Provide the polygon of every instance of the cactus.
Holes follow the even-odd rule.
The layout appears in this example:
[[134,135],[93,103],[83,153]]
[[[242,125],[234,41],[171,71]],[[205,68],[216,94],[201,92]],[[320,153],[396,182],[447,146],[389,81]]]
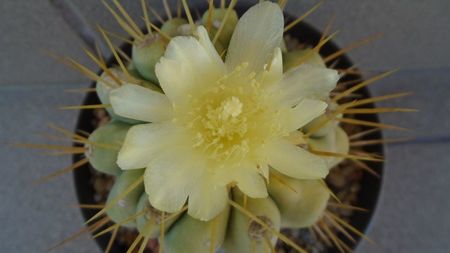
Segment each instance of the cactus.
[[145,236],[149,236],[149,238],[157,238],[161,233],[161,226],[164,218],[164,225],[166,230],[168,231],[173,223],[178,219],[181,214],[173,216],[173,218],[167,219],[172,214],[164,214],[156,208],[152,207],[148,199],[148,195],[144,192],[139,199],[136,209],[136,213],[144,212],[144,214],[137,217],[136,220],[137,228],[140,234],[142,234]]
[[[113,47],[110,47],[121,66],[106,69],[96,80],[96,93],[113,121],[95,130],[87,140],[75,139],[85,144],[86,157],[92,166],[100,172],[116,176],[116,181],[110,192],[105,206],[92,220],[103,214],[118,225],[138,229],[139,236],[130,248],[129,253],[144,239],[138,252],[143,252],[149,239],[159,239],[161,250],[171,253],[216,252],[220,247],[230,253],[263,252],[273,250],[278,239],[303,253],[301,248],[279,232],[284,228],[306,228],[314,226],[325,214],[331,194],[324,181],[330,171],[346,158],[376,160],[371,157],[358,157],[350,154],[350,138],[339,123],[351,105],[341,106],[338,101],[355,90],[348,90],[336,95],[331,94],[340,77],[337,71],[327,67],[317,48],[288,50],[283,38],[284,22],[282,11],[278,5],[269,1],[261,1],[239,18],[233,7],[236,1],[232,1],[229,7],[214,8],[213,1],[200,20],[194,21],[185,0],[183,2],[187,18],[171,17],[158,29],[149,21],[144,1],[143,5],[147,34],[141,32],[127,14],[121,17],[105,2],[109,10],[133,39],[131,60],[124,65]],[[122,14],[124,9],[118,1],[113,1]]]
[[170,19],[163,23],[161,27],[161,31],[172,37],[178,36],[181,35],[189,35],[190,29],[186,29],[186,25],[188,25],[188,21],[183,18],[177,18]]
[[[303,140],[303,135],[325,116],[330,92],[338,79],[336,72],[327,68],[318,54],[311,50],[282,51],[276,47],[285,46],[281,36],[283,23],[280,9],[275,4],[263,2],[250,9],[240,20],[234,10],[215,8],[204,13],[201,22],[209,30],[195,24],[196,31],[192,31],[190,22],[181,18],[171,19],[163,23],[160,34],[150,32],[134,42],[129,69],[135,79],[141,78],[160,85],[164,93],[128,84],[112,87],[106,86],[109,82],[99,82],[98,88],[102,101],[112,104],[112,112],[118,120],[129,119],[152,122],[145,125],[134,122],[132,127],[123,131],[111,130],[110,137],[127,133],[119,154],[112,154],[123,171],[111,191],[109,201],[114,198],[142,174],[142,167],[148,165],[144,178],[146,189],[140,186],[106,211],[113,221],[120,222],[133,215],[139,215],[123,226],[136,226],[143,238],[160,238],[164,250],[168,252],[212,252],[222,247],[229,252],[260,252],[274,247],[281,227],[296,228],[311,226],[322,216],[329,198],[329,192],[320,181],[340,159],[321,157],[308,152],[308,148],[328,151],[348,153],[348,139],[335,121],[328,122],[315,134]],[[315,82],[322,87],[309,93],[296,95],[292,101],[283,98],[292,94],[263,87],[279,82],[283,72],[289,73],[287,80]],[[261,38],[255,42],[248,27],[257,23],[273,26],[271,38],[266,42],[262,37],[266,36],[264,28],[254,27]],[[295,76],[309,69],[296,62],[306,56],[306,65],[314,67],[314,72],[325,76]],[[216,82],[222,89],[208,89],[204,95],[197,89],[188,90],[189,85],[209,85]],[[292,131],[298,132],[304,146],[296,146],[283,136]],[[252,216],[231,207],[227,204],[227,199],[240,203]],[[240,52],[243,42],[261,44]],[[218,55],[228,47],[225,63]],[[188,76],[200,68],[203,77]],[[120,77],[124,76],[117,67],[113,72]],[[262,20],[259,12],[268,14],[267,20]],[[291,87],[291,83],[281,81],[280,86]],[[173,37],[167,45],[163,36]],[[100,128],[93,135],[94,137],[105,131]],[[141,110],[147,111],[146,115],[136,116]],[[184,75],[188,78],[177,80],[178,74]],[[253,75],[254,71],[262,71],[260,76]],[[214,152],[208,151],[208,146],[213,145]],[[188,134],[197,131],[192,139]],[[144,96],[153,96],[152,102]],[[173,123],[164,123],[170,118]],[[172,148],[172,141],[178,146]],[[216,142],[224,142],[216,147]],[[267,69],[266,62],[272,65]],[[227,170],[221,168],[230,166]]]
[[319,180],[300,180],[284,176],[282,174],[275,171],[270,172],[276,174],[275,179],[269,185],[268,189],[270,195],[275,202],[280,211],[281,217],[281,226],[288,228],[302,228],[309,227],[316,223],[321,217],[323,214],[330,196],[329,192]]
[[[227,48],[229,43],[235,27],[238,21],[238,16],[235,10],[231,10],[228,14],[225,24],[222,24],[224,19],[227,14],[227,9],[217,8],[219,9],[214,9],[210,12],[209,10],[204,13],[202,19],[202,23],[206,26],[210,26],[210,34],[213,39],[222,25],[222,32],[217,36],[218,41],[222,47]],[[220,52],[222,51],[217,50]]]
[[[112,121],[105,125],[96,129],[89,137],[89,140],[92,144],[87,143],[88,147],[86,155],[89,159],[90,164],[97,170],[103,173],[114,175],[118,176],[121,172],[120,167],[116,163],[118,154],[121,144],[124,140],[127,133],[131,125],[118,121]],[[102,143],[102,145],[96,145],[96,143]]]
[[[107,210],[107,214],[110,219],[116,223],[120,223],[125,220],[129,217],[135,214],[139,199],[142,194],[144,186],[142,184],[128,193],[122,196],[128,187],[137,179],[143,175],[143,170],[134,170],[132,171],[125,171],[120,174],[117,179],[108,196],[107,205],[111,207]],[[136,227],[136,220],[132,220],[121,225],[123,226],[130,227]]]
[[164,54],[165,48],[165,44],[163,40],[160,35],[156,34],[146,34],[142,41],[137,41],[133,44],[132,53],[132,57],[133,63],[140,75],[142,75],[145,79],[150,81],[154,83],[158,83],[158,80],[155,74],[155,66],[159,59]]
[[226,207],[221,213],[211,220],[207,221],[203,221],[193,218],[188,214],[184,214],[170,229],[167,233],[164,243],[164,249],[168,252],[178,253],[189,252],[204,253],[213,252],[221,246],[224,240],[227,228],[229,213],[229,207]]
[[[248,252],[268,252],[276,244],[276,236],[269,230],[253,219],[236,210],[233,210],[230,217],[229,228],[224,246],[223,248],[229,253]],[[274,230],[279,231],[281,226],[280,216],[280,212],[274,201],[269,197],[265,198],[248,198],[247,203],[243,204],[246,209]],[[244,199],[242,192],[234,188],[233,197],[236,202],[243,203]]]

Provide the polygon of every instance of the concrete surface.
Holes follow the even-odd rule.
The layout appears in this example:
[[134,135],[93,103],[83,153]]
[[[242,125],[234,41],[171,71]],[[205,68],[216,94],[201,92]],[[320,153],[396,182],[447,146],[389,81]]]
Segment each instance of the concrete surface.
[[[404,144],[393,144],[386,147],[386,160],[381,199],[377,208],[368,236],[375,241],[376,245],[364,242],[358,248],[356,252],[366,253],[396,253],[411,252],[416,253],[429,252],[434,253],[447,252],[450,243],[447,239],[450,235],[450,203],[448,196],[450,173],[448,169],[450,162],[450,136],[449,132],[450,128],[450,101],[448,97],[450,93],[450,68],[436,70],[410,71],[401,71],[381,82],[374,85],[371,89],[374,95],[382,95],[400,91],[411,91],[415,94],[409,97],[377,104],[384,107],[402,107],[419,108],[420,112],[404,114],[389,114],[381,115],[381,122],[395,124],[410,128],[412,130],[409,134],[417,138],[411,142]],[[385,137],[389,138],[398,137],[401,133],[390,131],[384,131]]]
[[[56,170],[64,168],[71,164],[71,158],[67,156],[52,156],[37,152],[10,146],[9,144],[21,142],[48,143],[48,139],[42,137],[42,133],[48,133],[47,124],[52,122],[68,129],[73,129],[76,119],[77,112],[64,112],[56,110],[59,105],[79,104],[82,95],[64,94],[64,89],[75,86],[62,85],[38,85],[34,84],[11,87],[0,87],[0,112],[2,116],[0,140],[0,151],[2,163],[2,174],[0,178],[0,223],[2,227],[0,234],[1,252],[21,253],[30,252],[46,252],[50,247],[83,227],[83,221],[80,211],[72,206],[77,202],[71,174],[66,175],[42,185],[35,186],[32,182]],[[93,241],[88,236],[55,252],[70,252],[77,253],[98,251],[97,247]]]
[[[356,252],[367,253],[420,253],[425,252],[436,253],[447,252],[450,247],[450,203],[448,199],[450,172],[449,144],[450,128],[450,49],[449,17],[450,2],[445,0],[420,1],[416,0],[345,1],[337,0],[326,2],[317,13],[311,15],[307,20],[317,27],[324,27],[331,15],[336,14],[335,28],[341,31],[336,39],[340,46],[344,46],[359,38],[379,32],[383,33],[384,37],[368,46],[352,51],[349,56],[365,70],[374,71],[400,67],[402,71],[370,87],[375,96],[400,91],[414,91],[414,96],[385,103],[381,106],[396,106],[420,108],[420,112],[411,114],[382,115],[381,121],[411,127],[418,140],[412,143],[387,146],[386,169],[381,200],[368,235],[378,244],[362,243]],[[5,144],[13,142],[46,142],[39,134],[47,131],[46,123],[53,122],[69,129],[74,128],[77,112],[64,112],[54,109],[59,105],[81,104],[82,95],[62,92],[66,88],[87,87],[88,83],[83,77],[39,53],[40,49],[44,48],[77,58],[84,63],[88,63],[81,50],[82,42],[48,1],[0,0],[0,49],[0,114],[3,120],[0,124],[0,152],[3,166],[0,181],[0,215],[2,252],[45,252],[51,245],[83,227],[83,221],[79,210],[68,207],[76,203],[76,199],[71,176],[67,175],[42,186],[32,186],[31,181],[70,164],[70,157],[54,157],[12,148]],[[84,22],[91,24],[99,23],[113,31],[120,31],[110,16],[98,1],[85,0],[69,1],[85,18]],[[85,236],[55,252],[100,252],[91,238]],[[316,1],[290,0],[287,11],[297,16],[314,5]],[[135,18],[141,16],[138,1],[122,1]],[[157,1],[150,1],[156,10],[162,10],[162,5]],[[386,132],[386,136],[398,136],[404,133]]]
[[72,83],[79,83],[85,80],[81,75],[69,69],[50,57],[45,51],[51,51],[59,54],[73,57],[86,64],[90,63],[86,58],[82,56],[82,49],[83,45],[81,41],[69,28],[58,13],[52,8],[48,1],[4,0],[0,2],[0,30],[2,35],[0,37],[0,86],[11,85],[34,85],[49,84]]

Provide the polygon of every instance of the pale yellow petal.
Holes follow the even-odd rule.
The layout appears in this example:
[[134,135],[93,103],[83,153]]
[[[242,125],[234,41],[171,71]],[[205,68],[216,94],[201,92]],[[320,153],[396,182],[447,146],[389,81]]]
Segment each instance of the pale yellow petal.
[[158,151],[165,149],[172,140],[173,142],[176,135],[175,126],[168,122],[166,123],[157,123],[136,125],[130,128],[119,153],[117,163],[122,170],[143,168],[147,167],[150,161]]
[[302,127],[324,113],[328,105],[324,102],[319,100],[309,99],[303,99],[293,108],[288,111],[286,116],[284,120],[286,121],[286,129],[290,132],[294,131]]
[[320,67],[326,67],[326,65],[323,60],[320,54],[314,51],[313,49],[308,48],[306,49],[301,49],[290,51],[287,53],[282,56],[284,56],[283,61],[283,67],[284,71],[286,71],[291,70],[291,69],[301,65],[302,64],[312,65],[316,65]]
[[263,176],[259,174],[256,168],[247,168],[237,179],[237,186],[241,191],[247,195],[252,198],[264,198],[268,196],[266,185]]
[[264,86],[269,86],[278,84],[278,82],[282,79],[283,75],[283,64],[282,53],[280,48],[276,48],[274,52],[274,56],[270,63],[266,65],[265,71],[263,72],[262,79]]
[[167,120],[172,117],[172,106],[168,98],[164,94],[133,84],[123,84],[121,87],[111,91],[110,96],[110,101],[113,109],[116,114],[127,118],[148,122],[159,122]]
[[258,170],[257,166],[246,162],[233,168],[225,168],[216,174],[214,181],[219,182],[220,185],[226,185],[230,183],[235,183],[240,190],[250,197],[255,198],[262,198],[267,197],[267,190],[264,178],[260,170]]
[[268,164],[266,163],[260,163],[258,166],[258,170],[260,174],[264,177],[267,182],[269,182],[269,169],[270,169]]
[[190,192],[197,187],[201,179],[201,175],[205,169],[201,162],[201,159],[196,159],[186,148],[181,148],[173,147],[172,149],[168,149],[164,152],[157,155],[149,164],[145,172],[144,180],[145,190],[148,195],[151,205],[160,210],[171,213],[178,211],[182,208],[185,203]]
[[239,20],[231,39],[227,55],[226,62],[229,72],[243,63],[249,63],[248,71],[258,73],[262,72],[265,65],[269,63],[274,54],[274,50],[281,44],[283,33],[284,20],[282,11],[277,4],[267,1],[263,1],[250,8]]
[[204,48],[205,50],[208,54],[211,59],[211,61],[215,63],[216,66],[217,64],[217,68],[221,69],[221,71],[225,71],[225,66],[223,61],[221,57],[215,48],[214,45],[210,39],[210,38],[207,31],[203,26],[199,26],[197,29],[197,33],[199,42]]
[[218,215],[228,204],[228,191],[226,186],[215,185],[212,181],[210,177],[209,173],[205,173],[202,177],[195,181],[195,185],[192,189],[189,195],[188,208],[188,214],[197,219],[204,221],[210,220]]
[[269,143],[265,149],[265,154],[271,167],[288,176],[299,179],[317,179],[326,177],[328,170],[326,160],[319,156],[317,156],[300,147],[294,145],[285,140],[280,139]]
[[217,52],[211,50],[209,38],[205,38],[204,30],[200,27],[198,31],[200,41],[194,37],[182,36],[173,38],[169,44],[164,55],[156,66],[155,71],[162,88],[173,103],[183,103],[191,94],[196,94],[209,87],[215,84],[218,79],[225,73],[225,65],[217,56]]
[[274,93],[280,95],[280,104],[288,106],[293,106],[300,102],[303,98],[322,99],[330,96],[329,94],[336,86],[339,76],[336,70],[329,69],[314,65],[304,64],[285,73],[279,85],[274,87]]

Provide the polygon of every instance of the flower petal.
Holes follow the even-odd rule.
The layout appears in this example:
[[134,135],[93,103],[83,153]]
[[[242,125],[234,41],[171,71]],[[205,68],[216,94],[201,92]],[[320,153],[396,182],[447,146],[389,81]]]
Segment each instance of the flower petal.
[[289,132],[294,131],[302,127],[314,119],[318,117],[324,113],[328,105],[324,102],[319,100],[309,99],[303,99],[300,103],[293,108],[288,111],[289,116],[285,117],[287,121],[285,126]]
[[237,185],[241,191],[247,195],[252,198],[264,198],[268,196],[267,190],[264,178],[260,175],[256,169],[257,168],[251,168],[245,169],[244,170],[237,179]]
[[188,214],[197,219],[204,221],[210,220],[219,214],[228,204],[228,191],[226,186],[222,186],[214,185],[210,177],[209,173],[204,173],[202,177],[194,183],[196,183],[189,195],[188,210]]
[[190,152],[185,149],[173,147],[173,149],[167,150],[151,160],[145,172],[144,179],[145,190],[148,195],[151,205],[160,210],[171,213],[174,212],[179,211],[185,203],[190,192],[198,186],[199,179],[203,172],[205,167],[201,163],[201,159],[196,159],[192,157]]
[[278,5],[269,1],[264,1],[250,8],[239,20],[231,39],[227,54],[226,63],[229,72],[243,63],[249,63],[248,71],[258,73],[262,72],[265,64],[269,63],[270,59],[274,56],[274,49],[278,47],[281,43],[282,39],[284,23],[283,13]]
[[270,169],[268,164],[266,163],[262,163],[258,165],[258,170],[260,174],[264,177],[267,182],[269,182],[269,169]]
[[317,179],[326,177],[328,170],[326,160],[307,151],[284,140],[276,140],[267,145],[265,149],[265,153],[271,166],[278,171],[288,176],[299,179]]
[[164,55],[156,66],[155,71],[162,88],[172,102],[178,103],[182,103],[189,94],[194,94],[211,85],[214,85],[219,78],[225,73],[225,66],[220,57],[215,50],[204,28],[199,26],[198,31],[199,41],[195,37],[179,36],[172,39],[169,44]]
[[285,73],[279,85],[274,87],[277,93],[281,94],[280,101],[281,104],[289,106],[293,106],[299,103],[303,98],[322,99],[329,96],[329,94],[336,86],[339,76],[338,71],[318,66],[304,64]]
[[170,123],[154,123],[150,124],[142,124],[131,127],[127,134],[118,156],[117,163],[122,170],[146,168],[153,157],[154,158],[155,153],[162,150],[172,141],[176,138],[175,132],[176,134],[175,126]]
[[124,117],[149,122],[161,122],[170,119],[172,115],[172,107],[170,101],[164,94],[133,84],[123,84],[121,87],[111,91],[110,96],[110,102],[115,113]]
[[225,66],[223,61],[221,57],[215,48],[215,47],[211,40],[207,31],[204,26],[199,26],[197,29],[198,40],[200,44],[204,47],[205,51],[207,51],[208,55],[211,59],[211,61],[215,63],[217,67],[223,70],[224,70]]
[[232,182],[236,183],[240,190],[250,197],[255,198],[263,198],[268,196],[266,185],[261,171],[257,169],[257,166],[250,163],[245,163],[240,166],[236,166],[233,168],[225,168],[223,169],[215,175],[216,177],[215,181],[220,185],[227,185]]
[[283,75],[283,64],[282,53],[280,48],[276,48],[274,52],[274,56],[272,60],[271,61],[270,65],[268,65],[268,69],[263,72],[263,77],[262,75],[264,87],[265,86],[269,86],[278,84],[278,82],[282,79]]

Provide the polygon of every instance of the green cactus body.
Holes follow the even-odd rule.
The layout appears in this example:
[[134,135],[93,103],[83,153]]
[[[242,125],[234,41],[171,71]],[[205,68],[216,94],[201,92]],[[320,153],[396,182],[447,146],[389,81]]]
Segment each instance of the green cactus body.
[[145,79],[139,72],[137,68],[133,62],[130,62],[127,68],[128,71],[132,78],[134,78],[133,81],[134,82],[128,82],[126,83],[136,84],[152,90],[155,91],[162,93],[163,93],[162,89],[157,85]]
[[214,45],[215,48],[218,53],[219,51],[220,56],[221,55],[225,52],[226,48],[224,47],[220,41],[217,41]]
[[283,66],[284,72],[285,72],[293,68],[305,63],[307,64],[314,65],[322,67],[325,67],[325,64],[319,53],[316,52],[311,49],[299,49],[297,50],[290,51],[288,52],[283,54]]
[[[161,212],[150,205],[148,196],[144,191],[140,198],[137,206],[136,213],[144,212],[144,215],[139,215],[136,219],[137,228],[140,233],[141,234],[152,239],[157,238],[160,234],[161,223],[163,216]],[[182,215],[180,214],[168,220],[164,220],[164,226],[167,232],[171,225]],[[165,214],[163,219],[167,219],[171,214]]]
[[215,250],[219,249],[224,241],[227,230],[227,225],[230,211],[230,207],[228,206],[216,217],[209,221],[203,221],[193,218],[186,213],[174,223],[168,232],[164,241],[164,252],[175,253],[207,253],[211,252],[211,246]]
[[165,51],[166,44],[161,37],[157,34],[147,34],[142,41],[137,41],[133,44],[132,51],[132,61],[142,77],[149,81],[153,83],[159,84],[158,78],[156,77],[155,70],[155,65],[163,55]]
[[281,223],[282,227],[291,228],[302,228],[311,226],[318,221],[323,214],[325,210],[330,196],[329,192],[319,180],[300,180],[291,178],[283,175],[274,170],[270,170],[273,176],[268,187],[269,194],[279,208],[281,215]]
[[137,69],[134,63],[132,61],[128,63],[127,69],[130,75],[139,80],[142,80],[143,78]]
[[97,170],[104,173],[111,175],[119,175],[121,171],[116,162],[120,148],[131,125],[118,121],[112,121],[107,124],[100,127],[95,130],[89,137],[90,144],[88,144],[88,152],[85,154],[88,158],[91,165]]
[[[182,25],[188,24],[187,20],[183,18],[180,18],[176,17],[171,19],[170,19],[165,22],[164,23],[161,28],[161,31],[172,37],[178,36],[181,35],[187,35],[183,28],[185,27]],[[191,31],[191,27],[189,25],[189,31]]]
[[[229,226],[226,239],[223,248],[229,253],[254,252],[270,252],[272,247],[275,245],[277,238],[274,234],[255,221],[250,218],[237,209],[233,209],[230,215]],[[273,229],[277,231],[280,231],[281,221],[280,212],[275,203],[270,197],[266,198],[248,198],[245,206],[242,193],[234,187],[233,192],[233,200],[242,206],[250,212]]]
[[[141,196],[144,191],[144,185],[140,183],[140,185],[133,189],[133,190],[117,201],[107,210],[107,214],[111,220],[117,223],[120,223],[132,216],[136,214],[136,210],[139,200]],[[123,171],[121,175],[117,177],[116,181],[113,186],[108,196],[107,200],[106,205],[109,206],[115,201],[117,197],[121,196],[125,191],[143,175],[145,169],[135,170]],[[124,224],[121,226],[130,227],[136,227],[136,220],[132,220]]]
[[[319,138],[310,138],[308,141],[309,146],[314,150],[331,152],[341,154],[348,154],[350,146],[349,145],[349,140],[348,136],[344,130],[341,127],[337,126],[334,129],[324,136]],[[339,157],[328,157],[327,160],[329,168],[333,167],[340,163],[345,158]]]
[[154,91],[161,92],[162,94],[162,89],[157,85],[149,81],[145,80],[145,79],[139,72],[137,68],[133,62],[130,62],[127,67],[127,69],[130,75],[134,78],[132,83],[148,88]]
[[[227,48],[230,41],[236,25],[238,21],[238,16],[236,11],[232,10],[229,14],[227,18],[226,22],[218,38],[218,42],[220,42],[222,48]],[[210,35],[213,39],[221,25],[221,23],[224,18],[226,14],[227,10],[218,8],[213,10],[211,17],[211,26]],[[209,11],[206,11],[203,16],[202,19],[203,24],[208,25]],[[218,51],[219,53],[223,51]]]

